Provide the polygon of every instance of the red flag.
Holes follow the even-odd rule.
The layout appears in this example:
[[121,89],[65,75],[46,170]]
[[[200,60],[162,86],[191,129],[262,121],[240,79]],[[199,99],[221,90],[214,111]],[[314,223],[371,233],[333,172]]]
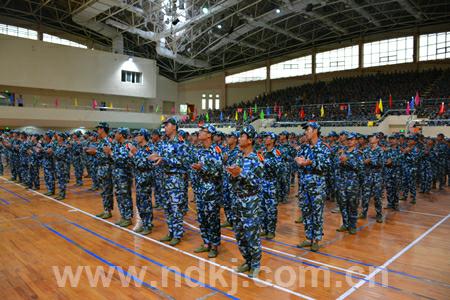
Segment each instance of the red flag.
[[250,106],[249,111],[249,116],[252,117],[252,109]]
[[406,113],[408,115],[410,115],[410,105],[409,101],[407,102]]
[[300,119],[302,119],[302,121],[305,117],[305,115],[304,108],[302,107],[299,114],[300,115]]
[[59,98],[55,98],[55,107],[59,107]]
[[92,101],[92,108],[95,109],[97,108],[97,102],[94,98]]
[[437,114],[441,115],[445,113],[445,107],[444,102],[442,102],[440,108],[439,113]]
[[171,110],[171,113],[174,114],[175,114],[175,106],[173,106]]
[[390,93],[389,98],[389,108],[391,108],[392,110],[393,102],[392,96]]
[[192,121],[196,121],[195,120],[197,117],[197,108],[194,108],[194,113],[192,115]]
[[282,112],[281,107],[278,107],[278,118],[281,118],[282,114]]
[[380,114],[380,109],[379,104],[380,103],[376,102],[375,115],[376,115]]
[[416,91],[415,100],[414,102],[415,106],[420,106],[420,100],[419,91]]

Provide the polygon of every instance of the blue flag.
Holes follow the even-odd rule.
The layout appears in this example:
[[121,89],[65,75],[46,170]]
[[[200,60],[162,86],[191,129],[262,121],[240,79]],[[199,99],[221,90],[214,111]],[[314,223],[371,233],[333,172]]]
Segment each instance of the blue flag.
[[266,116],[270,116],[270,111],[271,113],[270,108],[271,107],[267,107],[266,110]]
[[350,104],[348,104],[347,118],[348,116],[349,118],[352,114]]
[[415,101],[414,97],[412,97],[410,103],[410,110],[414,110],[414,101]]
[[223,119],[223,113],[221,110],[220,116],[220,120],[222,123]]
[[141,105],[141,110],[139,111],[144,112],[145,111],[144,104]]

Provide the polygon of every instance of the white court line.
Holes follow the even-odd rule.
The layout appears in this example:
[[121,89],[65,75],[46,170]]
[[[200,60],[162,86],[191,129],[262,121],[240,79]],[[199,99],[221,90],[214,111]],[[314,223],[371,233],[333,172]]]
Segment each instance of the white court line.
[[388,260],[381,266],[376,268],[373,272],[368,275],[363,279],[362,279],[356,284],[349,289],[344,293],[336,299],[340,300],[344,299],[350,295],[363,285],[366,281],[372,278],[380,272],[384,270],[393,262],[410,249],[424,238],[429,234],[436,228],[447,220],[450,216],[449,214],[435,224],[425,232],[417,238]]
[[406,210],[399,210],[399,212],[412,213],[424,215],[437,217],[441,217],[441,218],[445,217],[445,215],[441,215],[429,213],[418,212],[414,211]]
[[[294,258],[295,258],[312,263],[326,267],[349,273],[363,277],[367,276],[366,275],[366,274],[361,273],[343,268],[318,261],[298,256],[271,248],[263,246],[262,245],[262,249],[272,252],[288,256]],[[222,234],[221,236],[226,239],[234,241],[236,241],[236,239]],[[199,228],[185,221],[182,222],[186,224],[189,226],[198,230],[200,230]]]
[[[136,236],[145,239],[172,250],[178,252],[182,253],[186,255],[204,262],[226,270],[245,279],[254,281],[290,294],[304,299],[313,300],[314,298],[310,297],[283,287],[261,279],[257,278],[251,278],[246,275],[237,272],[231,268],[217,263],[213,261],[201,258],[190,253],[174,247],[168,245],[146,236],[143,236],[129,229],[118,226],[113,223],[95,216],[95,215],[85,211],[63,202],[59,201],[34,190],[28,190],[31,192],[35,193],[66,207],[70,208],[90,217],[98,220]],[[0,176],[4,181],[11,182],[2,176]],[[12,182],[14,184],[21,186],[16,183]]]

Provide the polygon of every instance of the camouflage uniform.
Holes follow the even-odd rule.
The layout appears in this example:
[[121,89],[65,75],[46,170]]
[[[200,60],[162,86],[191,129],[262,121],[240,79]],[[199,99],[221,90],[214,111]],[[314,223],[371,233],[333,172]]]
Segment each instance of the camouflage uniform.
[[415,145],[409,152],[404,152],[405,163],[404,172],[405,172],[403,180],[404,191],[403,192],[403,197],[407,199],[409,192],[412,198],[412,202],[415,202],[416,198],[416,188],[417,168],[418,164],[419,152]]
[[364,164],[364,176],[362,204],[362,216],[366,217],[368,211],[370,199],[374,197],[375,206],[377,217],[382,217],[382,205],[383,183],[383,177],[384,155],[383,151],[380,146],[377,145],[373,150],[371,147],[366,147],[363,151],[363,160],[369,159],[371,160],[369,164]]
[[163,191],[165,200],[164,207],[165,215],[170,237],[178,239],[182,237],[184,232],[183,223],[183,202],[186,198],[186,178],[187,174],[186,157],[186,146],[176,135],[172,140],[162,141],[159,150],[159,154],[162,158],[162,162],[161,165],[163,173]]
[[132,174],[132,161],[129,155],[129,146],[127,142],[123,143],[118,143],[112,147],[112,151],[113,169],[112,171],[114,190],[118,206],[122,219],[129,220],[133,217],[133,210],[132,195],[131,190],[133,177]]
[[152,146],[148,144],[143,146],[137,146],[137,151],[133,158],[133,161],[136,172],[136,204],[138,209],[139,215],[141,219],[143,228],[148,229],[152,227],[153,216],[152,195],[152,189],[151,187],[153,179],[154,173],[153,174],[154,165],[148,158],[153,152]]
[[311,165],[303,167],[299,165],[299,188],[298,195],[301,206],[306,238],[309,240],[314,240],[321,241],[323,234],[323,214],[324,204],[327,194],[327,185],[326,178],[331,166],[331,153],[329,148],[319,139],[315,145],[311,145],[307,144],[302,146],[299,150],[296,156],[299,157],[303,156],[305,159],[313,161]]
[[219,146],[212,146],[206,149],[203,147],[197,150],[195,162],[202,164],[202,168],[197,171],[199,183],[196,200],[198,220],[200,225],[200,230],[203,241],[205,245],[216,246],[220,244],[221,237],[220,228],[220,207],[222,188],[222,163],[221,150]]
[[113,191],[112,168],[112,159],[103,152],[103,147],[107,146],[112,147],[111,143],[107,137],[99,140],[97,144],[96,161],[97,159],[97,178],[101,189],[101,193],[104,211],[112,211],[114,206],[113,203]]
[[[340,187],[339,204],[343,222],[343,226],[348,229],[356,229],[358,200],[360,195],[360,188],[359,175],[363,166],[362,158],[358,149],[354,148],[351,152],[347,149],[344,154],[348,159],[345,163],[341,163],[340,168],[340,174],[342,177]],[[350,133],[348,137],[349,138],[353,137]]]
[[65,199],[66,192],[66,188],[68,180],[68,175],[67,162],[69,155],[69,151],[66,143],[64,142],[60,144],[58,142],[55,147],[54,153],[55,161],[56,177],[58,184],[59,192],[59,196]]
[[387,148],[385,152],[385,163],[389,158],[392,161],[390,165],[385,165],[385,179],[387,204],[388,208],[398,209],[399,203],[400,173],[401,166],[402,154],[398,148],[392,146]]
[[252,152],[246,157],[241,153],[239,153],[236,163],[242,170],[238,177],[230,177],[230,183],[234,191],[235,198],[233,202],[234,206],[234,213],[236,217],[234,226],[233,226],[239,249],[247,264],[252,269],[256,269],[260,267],[261,254],[262,250],[261,248],[259,216],[262,179],[264,170],[261,162],[256,153]]
[[[234,217],[233,201],[234,197],[233,194],[233,190],[230,184],[230,175],[225,172],[223,180],[223,207],[227,222],[233,227],[235,216]],[[236,160],[239,153],[239,148],[236,144],[236,146],[233,150],[227,149],[226,156],[227,157],[224,161],[224,167],[230,166],[236,163]]]
[[[275,234],[278,214],[278,202],[276,198],[276,190],[277,178],[280,176],[279,169],[282,163],[281,153],[278,149],[274,148],[270,151],[264,149],[260,157],[263,161],[264,175],[262,180],[261,224],[262,232],[269,234]],[[277,138],[273,137],[274,141]]]
[[78,185],[82,185],[83,183],[82,179],[84,166],[83,163],[82,156],[83,150],[83,146],[81,142],[79,141],[75,141],[71,143],[72,148],[71,149],[72,159],[71,163],[73,164],[75,173],[76,183]]
[[32,153],[30,157],[30,167],[29,165],[30,171],[29,169],[30,175],[30,188],[39,189],[40,189],[40,180],[39,175],[40,165],[42,154],[36,150],[38,145],[37,143],[33,143],[31,146],[30,151],[31,149]]

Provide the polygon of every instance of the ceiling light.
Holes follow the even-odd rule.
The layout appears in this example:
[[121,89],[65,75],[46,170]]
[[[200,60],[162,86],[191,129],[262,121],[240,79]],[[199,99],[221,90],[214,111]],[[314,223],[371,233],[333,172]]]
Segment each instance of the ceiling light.
[[133,61],[133,59],[130,55],[128,58],[128,61]]
[[282,12],[281,11],[280,9],[276,9],[276,13],[278,14]]
[[210,11],[209,10],[207,7],[203,7],[202,10],[203,13],[206,14]]
[[217,26],[218,29],[222,29],[222,25],[220,24],[218,25]]

